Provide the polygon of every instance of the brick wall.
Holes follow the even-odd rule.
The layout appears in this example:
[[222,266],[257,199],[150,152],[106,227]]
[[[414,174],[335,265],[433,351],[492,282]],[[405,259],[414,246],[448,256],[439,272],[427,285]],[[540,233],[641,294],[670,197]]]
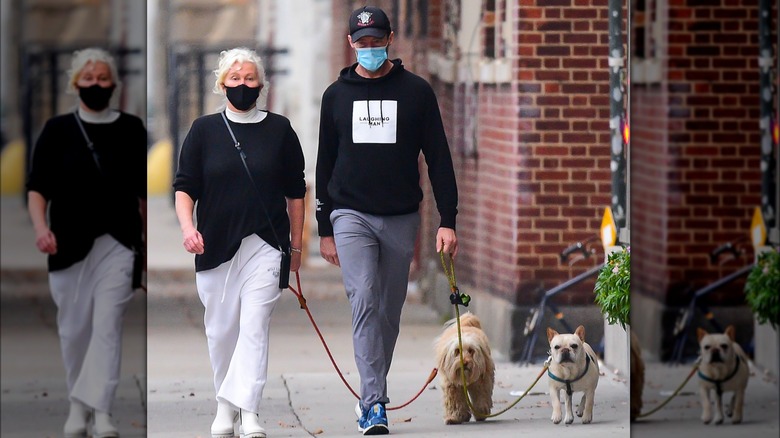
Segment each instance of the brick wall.
[[[699,287],[731,272],[753,260],[746,241],[747,255],[737,260],[721,265],[710,263],[709,252],[719,245],[736,238],[747,237],[753,209],[760,202],[759,144],[758,10],[756,2],[720,0],[716,1],[687,1],[668,6],[667,65],[661,84],[653,87],[635,89],[633,110],[632,173],[632,220],[635,249],[633,260],[642,265],[640,269],[632,270],[632,284],[637,292],[653,296],[671,305],[688,302],[684,291]],[[741,304],[743,282],[736,282],[711,296],[710,303]],[[654,126],[665,126],[665,130],[650,132]]]
[[[453,105],[443,111],[454,157],[460,195],[458,230],[461,252],[457,265],[459,280],[517,304],[535,303],[537,287],[550,288],[600,262],[601,254],[570,267],[559,261],[558,253],[569,245],[597,234],[604,208],[608,206],[611,192],[609,162],[609,116],[607,54],[607,1],[539,1],[508,2],[516,24],[509,47],[513,66],[512,83],[498,85],[478,84],[473,94],[464,85],[454,86],[432,79],[442,106]],[[592,304],[592,280],[555,299],[560,304]],[[470,116],[478,119],[476,154],[470,153],[466,125]],[[477,102],[469,106],[472,94]]]
[[667,265],[668,235],[667,222],[668,206],[668,179],[671,172],[668,160],[667,115],[666,102],[668,97],[663,86],[640,86],[636,85],[632,88],[631,141],[631,160],[630,164],[631,184],[631,195],[630,200],[632,243],[632,291],[638,291],[656,297],[665,297],[668,286],[668,278],[664,273]]

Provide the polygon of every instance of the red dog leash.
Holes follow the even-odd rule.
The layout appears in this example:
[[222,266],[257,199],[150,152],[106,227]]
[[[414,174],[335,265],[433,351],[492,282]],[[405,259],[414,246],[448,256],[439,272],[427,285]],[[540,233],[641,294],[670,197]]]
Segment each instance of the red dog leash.
[[[297,270],[294,275],[296,275],[297,289],[290,285],[289,289],[295,294],[298,299],[300,307],[305,311],[310,320],[312,325],[321,341],[322,344],[325,349],[334,368],[342,381],[355,398],[360,399],[358,395],[346,380],[343,374],[337,364],[325,340],[309,309],[305,298],[303,295],[300,278],[300,274]],[[438,371],[437,368],[433,368],[427,380],[417,394],[404,404],[385,408],[388,410],[397,410],[407,406],[417,399],[436,376]]]

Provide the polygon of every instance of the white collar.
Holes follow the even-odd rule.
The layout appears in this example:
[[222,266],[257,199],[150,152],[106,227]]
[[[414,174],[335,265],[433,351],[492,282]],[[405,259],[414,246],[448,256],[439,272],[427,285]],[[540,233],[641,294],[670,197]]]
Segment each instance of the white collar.
[[118,119],[120,115],[120,112],[109,108],[96,112],[87,111],[80,107],[78,109],[78,115],[84,122],[98,124],[105,124],[112,123]]
[[229,108],[226,108],[226,112],[227,118],[231,121],[235,123],[241,123],[245,124],[250,123],[258,123],[264,120],[267,115],[267,111],[262,111],[255,107],[245,112],[239,112],[233,111]]

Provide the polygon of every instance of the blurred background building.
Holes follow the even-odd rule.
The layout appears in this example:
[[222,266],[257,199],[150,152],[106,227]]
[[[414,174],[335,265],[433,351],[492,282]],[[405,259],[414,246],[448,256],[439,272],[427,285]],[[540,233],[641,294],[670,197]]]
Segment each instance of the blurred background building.
[[92,46],[104,48],[113,54],[117,62],[122,85],[112,99],[112,107],[146,118],[146,64],[145,3],[131,0],[11,0],[2,2],[2,82],[0,86],[0,117],[3,135],[3,162],[2,193],[22,192],[25,164],[38,133],[48,118],[75,109],[77,96],[66,92],[67,79],[66,72],[70,68],[71,56],[74,50]]
[[[757,362],[778,374],[777,332],[770,330],[764,342],[754,338],[753,316],[745,303],[744,282],[756,253],[778,244],[777,205],[777,81],[778,13],[776,1],[742,2],[733,1],[671,2],[656,0],[634,0],[632,61],[632,174],[631,206],[633,231],[632,276],[632,324],[649,356],[667,361],[697,354],[694,334],[685,345],[678,345],[681,335],[700,326],[711,332],[735,323],[740,342],[751,354],[755,350]],[[764,239],[754,240],[753,217],[757,208],[762,214],[766,231]],[[696,295],[697,307],[689,307]],[[755,336],[765,329],[756,327]]]

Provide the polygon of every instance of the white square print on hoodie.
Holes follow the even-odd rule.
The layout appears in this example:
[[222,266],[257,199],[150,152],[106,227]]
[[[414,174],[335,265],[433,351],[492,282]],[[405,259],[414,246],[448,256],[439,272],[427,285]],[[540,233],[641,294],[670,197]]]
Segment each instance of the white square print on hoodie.
[[362,100],[353,102],[352,125],[352,139],[354,144],[363,143],[371,143],[392,144],[396,143],[397,119],[397,101],[391,100]]

